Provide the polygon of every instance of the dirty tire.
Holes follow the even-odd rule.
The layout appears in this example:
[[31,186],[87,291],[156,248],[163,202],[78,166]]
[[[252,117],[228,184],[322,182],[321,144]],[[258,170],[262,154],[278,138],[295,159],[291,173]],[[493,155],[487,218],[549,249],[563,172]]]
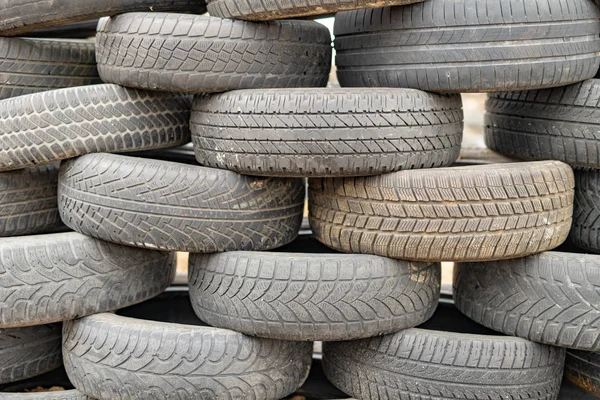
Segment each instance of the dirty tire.
[[334,31],[338,77],[341,86],[380,87],[406,87],[437,92],[483,92],[523,90],[566,85],[594,77],[600,64],[597,54],[600,50],[600,10],[590,0],[543,0],[532,2],[517,0],[432,0],[407,6],[344,12],[336,15]]
[[263,399],[279,399],[294,392],[304,381],[309,371],[313,344],[255,338],[231,331],[209,327],[140,320],[108,314],[99,314],[78,320],[66,322],[63,331],[63,348],[66,370],[74,386],[91,397],[101,400],[118,400],[122,399],[143,400],[154,397],[185,399],[217,398],[230,400],[242,398]]
[[70,0],[53,0],[49,2],[34,0],[0,0],[0,36],[16,36],[38,29],[65,25],[69,23],[94,19],[136,11],[173,12],[184,12],[188,11],[200,14],[206,11],[205,0],[102,0],[91,2],[74,2]]
[[53,324],[30,327],[7,329],[0,329],[0,372],[0,384],[15,382],[48,372],[62,365],[61,348],[61,324]]
[[412,263],[368,255],[232,252],[212,255],[193,255],[190,260],[189,285],[191,302],[197,315],[210,325],[242,332],[250,335],[274,339],[308,341],[327,341],[346,340],[376,336],[394,332],[419,325],[431,317],[437,306],[439,297],[441,268],[439,263]]
[[506,156],[526,160],[559,160],[576,167],[600,168],[600,101],[596,93],[600,90],[600,80],[592,79],[577,84],[559,88],[520,92],[509,92],[490,95],[486,103],[485,130],[485,139],[488,147]]
[[93,400],[92,398],[85,395],[77,390],[58,390],[56,391],[42,392],[6,393],[0,393],[0,397],[4,400]]
[[454,275],[454,297],[457,308],[474,321],[496,331],[550,345],[585,350],[600,351],[600,279],[597,278],[600,271],[600,256],[558,252],[547,252],[519,259],[482,263],[460,263],[455,266]]
[[189,97],[175,94],[140,91],[107,84],[57,90],[0,101],[0,170],[8,170],[65,159],[96,152],[124,152],[173,147],[190,142],[189,121],[191,102]]
[[0,237],[5,237],[44,233],[62,225],[57,204],[57,194],[59,167],[58,162],[41,166],[27,168],[19,170],[0,173]]
[[416,261],[480,261],[520,257],[555,248],[565,240],[571,226],[573,207],[573,173],[569,165],[554,161],[459,167],[430,170],[403,171],[375,177],[313,179],[309,181],[310,222],[317,239],[329,247],[350,253],[363,253]]
[[570,233],[570,239],[576,246],[594,253],[600,253],[600,171],[596,170],[575,171],[575,181],[576,185],[574,207],[573,227]]
[[225,20],[213,17],[176,14],[131,13],[100,20],[96,39],[98,68],[103,81],[136,88],[182,92],[220,92],[238,89],[284,87],[326,87],[330,73],[332,52],[330,32],[326,27],[314,21],[279,21],[264,23],[250,23],[242,21]]
[[589,392],[595,396],[600,398],[600,353],[574,350],[568,350],[565,363],[565,377],[570,381],[581,388]]
[[252,175],[283,176],[346,176],[375,175],[405,169],[449,166],[458,158],[462,136],[463,122],[462,103],[459,95],[436,95],[410,89],[373,89],[366,93],[360,89],[268,89],[236,91],[210,96],[199,96],[194,100],[191,122],[192,135],[196,157],[201,164]]
[[266,2],[262,0],[207,0],[208,13],[212,16],[223,18],[232,18],[253,21],[264,21],[309,16],[333,14],[342,11],[380,7],[384,4],[390,6],[404,5],[418,2],[424,0],[387,0],[383,2],[380,0],[337,0],[333,1],[323,0],[295,0],[284,2]]
[[262,178],[239,175],[233,172],[197,166],[107,154],[92,154],[64,163],[59,174],[59,210],[64,223],[74,230],[89,236],[117,243],[154,249],[208,253],[241,250],[269,250],[291,242],[297,235],[301,224],[305,195],[304,181],[300,179]]
[[101,83],[97,69],[95,57],[95,47],[93,41],[79,40],[59,40],[0,37],[0,99],[5,99],[22,95],[69,87],[80,86]]

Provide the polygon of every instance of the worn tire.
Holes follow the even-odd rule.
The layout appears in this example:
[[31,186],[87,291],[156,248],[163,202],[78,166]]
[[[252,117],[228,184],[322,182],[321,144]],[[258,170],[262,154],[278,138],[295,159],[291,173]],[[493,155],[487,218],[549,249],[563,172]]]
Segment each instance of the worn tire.
[[462,138],[463,118],[461,98],[457,95],[443,96],[413,90],[391,89],[374,89],[367,93],[359,89],[268,89],[237,91],[210,96],[199,96],[194,100],[191,122],[192,135],[197,160],[204,165],[227,169],[252,175],[291,176],[347,176],[374,175],[405,169],[449,166],[458,158]]
[[[34,377],[14,383],[0,385],[0,398],[3,400],[94,400],[74,389],[69,380],[63,367],[50,372]],[[44,391],[39,391],[41,387]]]
[[574,350],[569,350],[567,353],[565,365],[565,377],[570,381],[576,385],[597,397],[600,397],[600,353]]
[[570,233],[570,239],[576,246],[594,253],[600,253],[600,171],[596,170],[575,171],[575,181],[576,185],[574,205],[573,227]]
[[6,329],[0,329],[0,380],[0,384],[15,382],[45,373],[61,366],[62,362],[61,351],[61,324],[53,324],[22,328]]
[[173,147],[190,142],[189,121],[191,102],[189,97],[175,94],[140,91],[107,84],[57,90],[0,101],[0,171],[14,169],[66,159],[94,152],[124,152]]
[[315,21],[280,21],[264,23],[250,23],[242,21],[225,20],[213,17],[171,14],[131,13],[100,21],[96,38],[98,69],[103,81],[136,88],[185,92],[220,92],[238,89],[284,87],[321,87],[327,85],[331,64],[332,50],[329,29]]
[[416,261],[480,261],[519,257],[555,248],[565,240],[571,227],[573,208],[573,172],[569,166],[560,162],[539,162],[459,167],[429,170],[403,171],[375,177],[360,178],[314,179],[309,181],[309,198],[310,222],[317,239],[329,247],[351,253],[363,253]]
[[268,250],[287,244],[297,236],[301,224],[305,195],[305,181],[298,179],[262,178],[239,175],[233,172],[183,164],[106,154],[92,154],[64,163],[59,174],[59,211],[64,223],[71,228],[86,235],[117,243],[154,249],[208,253],[241,250]]
[[79,86],[101,83],[96,66],[95,53],[95,47],[93,41],[77,40],[61,40],[18,38],[0,38],[0,100],[23,95],[68,87]]
[[[337,0],[333,1],[323,0],[295,0],[284,2],[267,2],[260,0],[207,0],[207,4],[209,15],[222,18],[233,18],[252,21],[262,21],[310,16],[334,14],[341,11],[370,8],[378,7],[382,7],[382,1],[378,0]],[[418,2],[424,0],[386,0],[384,5],[393,6],[404,5]]]
[[412,263],[366,255],[233,252],[213,255],[193,255],[190,260],[189,281],[190,297],[196,314],[210,325],[242,332],[249,335],[275,339],[309,341],[332,341],[356,339],[381,335],[416,326],[428,320],[435,310],[439,298],[441,267],[438,263]]
[[64,25],[69,23],[93,19],[136,11],[173,12],[182,12],[189,11],[200,14],[206,11],[206,5],[204,0],[100,0],[92,2],[74,2],[70,0],[54,0],[47,2],[36,0],[0,0],[0,36],[17,36],[37,29]]
[[342,86],[406,87],[437,92],[481,92],[522,90],[566,85],[594,77],[600,65],[600,59],[597,55],[600,50],[600,10],[590,0],[543,0],[532,2],[517,0],[432,0],[407,6],[344,12],[336,15],[334,30],[338,79]]
[[194,399],[280,399],[293,392],[302,384],[309,372],[312,352],[312,343],[278,341],[250,337],[231,331],[208,327],[140,320],[108,314],[99,314],[78,320],[65,322],[63,332],[63,348],[66,371],[76,388],[94,398],[101,400],[145,400],[149,398]]

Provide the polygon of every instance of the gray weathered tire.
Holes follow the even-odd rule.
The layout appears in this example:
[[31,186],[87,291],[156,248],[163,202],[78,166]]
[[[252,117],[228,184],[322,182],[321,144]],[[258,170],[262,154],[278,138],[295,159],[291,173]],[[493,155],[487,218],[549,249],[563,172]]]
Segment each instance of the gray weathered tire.
[[15,382],[45,373],[59,367],[62,363],[61,350],[61,324],[51,324],[32,327],[5,329],[0,329],[0,380],[0,384]]
[[5,99],[22,95],[69,87],[80,86],[101,83],[96,66],[94,42],[85,40],[63,40],[16,38],[6,38],[0,37],[0,99]]
[[557,247],[566,239],[571,226],[573,209],[573,173],[569,165],[554,161],[459,167],[424,170],[402,171],[375,177],[313,179],[309,181],[310,222],[317,239],[331,248],[351,253],[373,254],[394,258],[418,261],[480,261],[521,257]]
[[100,314],[77,320],[65,322],[63,332],[63,348],[66,370],[74,386],[91,397],[101,400],[145,400],[151,398],[194,399],[255,399],[276,400],[294,392],[304,381],[309,372],[312,353],[312,343],[306,343],[254,338],[235,332],[209,327],[140,320],[109,314]]
[[194,100],[191,122],[192,137],[197,160],[204,165],[231,170],[250,175],[285,176],[347,176],[374,175],[405,169],[449,166],[458,158],[462,136],[463,121],[462,104],[459,95],[437,95],[409,89],[373,89],[366,92],[360,89],[273,89],[236,91],[209,96],[199,96]]
[[98,69],[103,81],[136,88],[182,92],[220,92],[238,89],[281,87],[326,87],[331,67],[331,39],[329,31],[325,26],[313,21],[280,21],[261,23],[227,20],[212,17],[174,14],[131,13],[100,20],[96,37]]
[[439,297],[441,267],[436,263],[413,263],[366,255],[270,253],[264,252],[231,252],[211,255],[193,255],[190,260],[189,285],[192,304],[199,318],[213,326],[235,330],[249,335],[281,340],[322,341],[348,340],[383,335],[419,325],[431,317],[436,308]]
[[[0,398],[3,400],[94,400],[75,389],[74,389],[67,376],[63,368],[58,368],[47,373],[13,383],[5,384],[0,385]],[[39,390],[44,388],[44,392]]]
[[591,0],[540,0],[528,2],[520,0],[431,0],[406,6],[344,12],[336,15],[335,30],[336,61],[339,81],[342,86],[407,87],[436,92],[479,92],[523,90],[567,85],[594,77],[600,65],[600,59],[597,55],[600,50],[600,11]]
[[454,289],[453,293],[457,308],[474,321],[496,331],[534,341],[555,346],[600,352],[600,256],[558,252],[548,252],[519,259],[480,263],[460,263],[455,265]]
[[600,171],[591,169],[590,170],[576,171],[575,176],[576,187],[575,192],[574,209],[573,226],[570,235],[570,241],[579,247],[594,253],[600,253]]
[[21,393],[7,392],[8,393],[0,392],[0,397],[3,400],[95,400],[76,390],[52,390],[54,391],[42,392],[25,392]]
[[[383,4],[381,0],[336,0],[332,1],[324,0],[295,0],[283,2],[266,2],[262,0],[207,0],[208,13],[212,16],[223,18],[233,18],[252,21],[262,21],[310,16],[333,14],[341,11],[379,7]],[[393,6],[404,5],[418,2],[424,0],[386,0],[384,5]]]
[[300,228],[305,196],[305,183],[300,179],[262,178],[239,175],[234,172],[177,163],[107,154],[91,154],[63,163],[59,177],[59,211],[64,223],[74,230],[89,236],[117,243],[153,249],[208,253],[241,250],[269,250],[286,244],[296,237]]
[[600,397],[600,353],[596,352],[581,351],[575,350],[568,350],[565,363],[565,377],[570,381],[576,385],[597,397]]

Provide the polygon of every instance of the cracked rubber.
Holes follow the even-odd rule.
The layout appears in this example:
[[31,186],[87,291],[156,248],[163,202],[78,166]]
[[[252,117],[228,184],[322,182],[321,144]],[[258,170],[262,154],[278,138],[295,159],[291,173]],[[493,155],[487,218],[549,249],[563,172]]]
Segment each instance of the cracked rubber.
[[437,306],[440,290],[441,268],[439,263],[412,263],[368,255],[232,252],[212,255],[192,255],[190,260],[189,281],[190,297],[196,314],[204,321],[213,326],[235,330],[249,335],[282,340],[320,341],[348,340],[381,335],[417,326],[430,318]]
[[310,224],[318,240],[332,248],[350,253],[362,253],[415,261],[480,261],[521,257],[555,248],[565,240],[571,227],[573,208],[573,172],[568,165],[555,161],[458,167],[423,170],[402,171],[375,177],[311,179],[309,183]]
[[39,375],[62,366],[61,345],[61,324],[52,324],[30,327],[7,329],[0,329],[0,384],[15,382]]
[[0,99],[5,99],[22,95],[69,87],[82,86],[101,83],[98,73],[96,63],[94,41],[61,39],[61,40],[0,37]]
[[562,86],[594,77],[600,65],[597,55],[600,50],[600,11],[591,0],[541,0],[526,2],[519,0],[431,0],[426,2],[403,6],[344,12],[336,15],[334,27],[337,71],[341,86],[379,87],[404,87],[436,92],[483,92],[523,90]]
[[284,87],[323,87],[327,84],[331,67],[332,49],[330,31],[318,22],[293,20],[258,23],[220,19],[214,17],[173,14],[132,13],[100,20],[96,37],[98,68],[103,81],[136,88],[182,92],[220,92],[238,89]]
[[291,242],[297,235],[301,225],[305,194],[305,183],[300,179],[264,178],[239,175],[233,172],[185,164],[107,154],[93,154],[63,163],[59,177],[59,209],[63,222],[72,229],[83,234],[112,242],[154,249],[208,253],[241,250],[269,250]]
[[173,147],[190,142],[189,121],[191,102],[189,97],[175,94],[150,92],[123,88],[116,85],[106,84],[57,90],[0,101],[0,171],[9,170],[66,159],[93,152],[124,152]]
[[232,18],[253,21],[262,21],[310,16],[334,14],[341,11],[381,7],[384,4],[388,6],[396,6],[410,4],[424,0],[387,0],[383,2],[379,0],[296,0],[281,2],[266,2],[262,0],[207,0],[208,13],[212,16],[223,18]]
[[576,185],[574,205],[573,227],[570,233],[570,239],[576,246],[594,253],[600,253],[600,171],[595,170],[575,171],[575,181]]
[[192,136],[197,160],[204,165],[231,170],[250,175],[285,176],[346,176],[375,175],[405,169],[451,166],[459,156],[463,125],[462,101],[458,95],[437,95],[409,89],[370,89],[367,94],[363,89],[339,89],[273,89],[236,91],[209,96],[199,96],[194,100],[191,121]]
[[454,298],[458,309],[476,322],[496,331],[538,342],[555,346],[594,351],[600,351],[600,256],[558,252],[547,252],[524,258],[485,263],[461,263],[454,266]]
[[568,350],[565,363],[565,377],[570,381],[576,385],[597,397],[600,397],[600,354],[596,352],[581,351],[575,350]]
[[312,343],[279,341],[251,337],[231,331],[209,327],[135,319],[109,314],[99,314],[78,320],[65,322],[63,332],[63,348],[66,370],[74,386],[91,397],[101,400],[145,400],[150,398],[177,399],[253,399],[278,400],[294,392],[305,380],[309,372],[312,353]]
[[563,161],[575,167],[600,168],[600,102],[597,94],[600,89],[600,79],[591,79],[577,84],[559,88],[520,92],[509,92],[490,95],[486,103],[485,128],[485,137],[486,145],[493,150],[510,157],[526,160],[544,160],[549,159]]
[[114,244],[95,239],[74,232],[32,236],[25,238],[0,238],[0,253],[2,257],[2,269],[0,273],[0,319],[0,328],[38,325],[78,318],[88,315],[119,309],[145,300],[160,294],[170,285],[175,273],[175,258],[173,253],[153,251]]
[[50,1],[28,0],[0,0],[0,36],[18,36],[41,28],[58,27],[70,23],[94,19],[136,11],[173,12],[190,12],[201,14],[206,11],[206,5],[204,0],[99,0],[92,2],[75,2],[71,0],[54,0]]
[[0,173],[0,237],[5,237],[44,233],[62,225],[58,210],[57,197],[59,166],[58,162],[45,165]]

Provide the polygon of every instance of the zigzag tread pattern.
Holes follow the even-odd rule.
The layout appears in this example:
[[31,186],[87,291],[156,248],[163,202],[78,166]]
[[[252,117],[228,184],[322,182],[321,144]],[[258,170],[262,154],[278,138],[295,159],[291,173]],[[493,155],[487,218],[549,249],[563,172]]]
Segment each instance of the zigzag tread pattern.
[[78,320],[66,322],[63,329],[63,344],[66,370],[75,387],[94,398],[110,398],[116,400],[144,400],[154,396],[179,400],[198,398],[217,398],[227,400],[246,398],[250,400],[269,399],[280,399],[295,391],[305,379],[310,368],[312,344],[308,343],[280,341],[254,338],[230,331],[206,327],[138,320],[107,314],[100,314]]
[[576,171],[575,176],[576,189],[575,192],[573,226],[570,235],[570,241],[580,248],[585,249],[596,254],[600,253],[600,235],[598,227],[600,223],[600,192],[598,189],[600,186],[600,174],[595,170],[588,170]]
[[596,352],[592,352],[572,350],[568,350],[565,363],[565,377],[570,381],[576,385],[598,397],[600,396],[600,355]]

